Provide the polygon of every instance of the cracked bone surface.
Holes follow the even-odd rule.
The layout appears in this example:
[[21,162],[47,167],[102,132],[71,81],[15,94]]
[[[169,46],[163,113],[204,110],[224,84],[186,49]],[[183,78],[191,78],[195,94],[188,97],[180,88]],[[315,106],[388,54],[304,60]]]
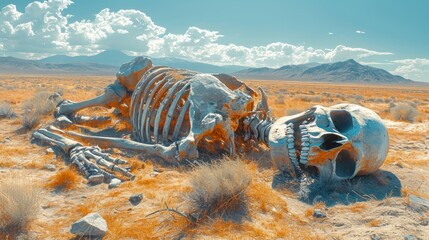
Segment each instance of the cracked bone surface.
[[357,175],[364,175],[376,171],[383,163],[388,151],[388,136],[387,129],[378,115],[369,109],[353,104],[341,104],[329,107],[316,106],[300,114],[281,118],[274,123],[271,129],[269,140],[272,159],[280,169],[285,170],[293,169],[291,162],[297,167],[298,164],[315,167],[319,170],[320,178],[325,180],[332,179],[350,179]]
[[[262,88],[258,88],[259,94],[244,83],[231,76],[224,74],[207,74],[161,66],[153,66],[149,58],[137,57],[132,61],[121,66],[114,84],[108,86],[104,94],[98,97],[78,103],[66,101],[59,105],[56,113],[73,117],[81,109],[96,106],[113,107],[119,109],[124,116],[129,118],[132,128],[132,140],[105,136],[91,136],[73,132],[49,128],[36,131],[34,136],[58,145],[70,154],[85,174],[92,174],[87,168],[96,169],[107,176],[112,173],[104,173],[100,170],[107,169],[132,178],[127,171],[116,166],[116,162],[102,153],[99,148],[90,147],[86,148],[79,142],[60,136],[64,134],[104,148],[115,148],[126,149],[160,157],[171,163],[177,163],[184,159],[198,158],[201,152],[212,154],[221,154],[226,152],[234,155],[238,149],[249,152],[256,143],[268,146],[273,161],[279,169],[296,177],[296,172],[310,166],[317,167],[322,179],[348,179],[358,175],[371,173],[380,167],[386,157],[388,146],[387,131],[380,118],[370,110],[354,104],[343,104],[330,107],[316,106],[300,114],[283,117],[275,121],[271,118],[267,95]],[[68,121],[65,127],[75,124]],[[92,163],[89,159],[95,160],[96,164]],[[75,122],[80,118],[72,118]]]

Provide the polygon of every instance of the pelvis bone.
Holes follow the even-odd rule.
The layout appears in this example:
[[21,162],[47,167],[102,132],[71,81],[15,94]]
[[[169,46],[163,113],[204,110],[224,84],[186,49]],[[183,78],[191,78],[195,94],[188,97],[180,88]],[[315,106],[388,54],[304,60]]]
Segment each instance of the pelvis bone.
[[[65,101],[57,108],[57,116],[63,115],[71,118],[82,109],[95,106],[113,107],[119,109],[129,120],[132,126],[132,140],[119,138],[90,136],[72,132],[49,128],[36,131],[34,137],[59,145],[68,153],[83,152],[75,161],[87,176],[104,169],[95,167],[103,158],[110,163],[105,165],[129,177],[133,177],[121,168],[113,166],[117,161],[101,153],[99,149],[92,148],[84,149],[82,144],[62,136],[66,135],[81,139],[101,147],[110,147],[128,149],[160,157],[171,163],[177,163],[184,159],[198,158],[201,150],[212,154],[222,151],[235,155],[237,145],[244,146],[253,146],[245,142],[253,141],[268,146],[272,159],[279,169],[296,177],[296,171],[311,166],[317,167],[322,178],[347,179],[358,175],[371,173],[380,167],[386,157],[388,146],[387,131],[380,118],[370,110],[357,105],[349,104],[336,105],[330,108],[316,106],[300,114],[283,117],[275,121],[271,118],[267,97],[263,89],[259,88],[259,94],[242,82],[231,76],[224,74],[205,74],[159,66],[153,66],[149,58],[138,57],[120,68],[115,83],[106,88],[105,94],[92,99],[77,103]],[[244,151],[251,151],[250,147],[240,147]],[[92,157],[98,161],[93,163],[87,159]],[[92,171],[84,170],[87,166],[91,167]]]

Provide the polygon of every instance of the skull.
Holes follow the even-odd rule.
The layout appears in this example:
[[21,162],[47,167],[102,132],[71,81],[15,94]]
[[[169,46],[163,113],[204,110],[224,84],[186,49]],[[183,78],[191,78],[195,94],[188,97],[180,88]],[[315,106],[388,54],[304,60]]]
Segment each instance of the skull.
[[302,113],[291,116],[282,117],[275,122],[270,130],[269,139],[271,158],[280,170],[289,171],[295,174],[293,164],[296,169],[299,165],[303,167],[312,166],[317,168],[321,179],[350,179],[357,175],[364,175],[376,171],[383,163],[388,151],[388,135],[387,130],[379,116],[369,109],[353,104],[341,104],[330,107],[315,106]]

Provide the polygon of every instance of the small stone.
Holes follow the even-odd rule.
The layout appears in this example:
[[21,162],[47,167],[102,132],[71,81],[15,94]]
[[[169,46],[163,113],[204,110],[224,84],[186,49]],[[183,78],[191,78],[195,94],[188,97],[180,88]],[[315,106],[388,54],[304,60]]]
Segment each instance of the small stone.
[[424,226],[428,226],[429,225],[429,221],[427,220],[422,220],[420,223],[420,225]]
[[315,209],[313,213],[313,217],[318,218],[325,218],[327,217],[326,214],[319,209]]
[[13,140],[9,137],[5,137],[4,140],[4,142],[9,142]]
[[409,195],[409,201],[411,206],[417,210],[425,211],[428,210],[429,206],[429,200],[425,199],[424,198],[413,195]]
[[88,177],[88,183],[92,185],[97,185],[103,183],[104,179],[104,175],[102,174],[94,174],[96,175],[92,175]]
[[371,236],[371,240],[381,240],[382,239],[380,235],[376,234],[372,234]]
[[51,148],[47,148],[49,149],[46,149],[46,154],[53,154],[54,152],[55,151]]
[[129,199],[130,203],[133,205],[137,205],[141,202],[143,198],[143,194],[139,193],[141,194],[135,194],[130,196]]
[[107,222],[97,213],[91,213],[75,222],[72,226],[70,232],[78,236],[93,237],[103,237],[106,233],[108,229],[107,224]]
[[403,237],[405,238],[403,239],[408,240],[417,240],[417,239],[414,235],[410,234],[407,235]]
[[44,170],[53,171],[57,170],[56,169],[56,166],[52,164],[45,164],[43,167]]
[[109,184],[108,187],[108,189],[111,189],[119,187],[120,183],[121,185],[121,180],[117,178],[113,178]]

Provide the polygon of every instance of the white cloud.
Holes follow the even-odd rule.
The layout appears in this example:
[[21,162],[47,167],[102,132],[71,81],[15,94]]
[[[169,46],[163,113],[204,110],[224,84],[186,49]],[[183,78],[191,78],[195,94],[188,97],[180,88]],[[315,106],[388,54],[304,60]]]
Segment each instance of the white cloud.
[[355,32],[358,34],[365,34],[365,32],[364,31],[356,30]]
[[424,81],[429,81],[429,59],[416,58],[414,59],[405,59],[392,61],[393,63],[397,65],[397,66],[392,72],[393,74],[397,74],[413,80]]
[[306,46],[302,44],[297,45],[281,42],[274,42],[270,44],[250,47],[233,44],[221,44],[219,40],[223,37],[219,32],[191,26],[182,34],[168,33],[164,27],[155,24],[150,17],[141,11],[131,9],[114,12],[104,8],[91,19],[69,22],[70,16],[64,15],[62,11],[74,2],[68,0],[46,0],[42,2],[33,2],[28,5],[23,12],[18,11],[13,3],[0,10],[0,51],[16,56],[41,57],[47,54],[89,55],[108,49],[116,49],[137,55],[142,54],[154,56],[178,57],[192,60],[224,65],[229,64],[252,66],[268,66],[277,67],[287,64],[298,64],[310,62],[328,62],[339,61],[353,58],[359,60],[374,60],[366,58],[389,55],[390,53],[339,45],[332,49],[318,49]]
[[333,33],[331,32],[329,32],[328,35],[333,35]]

